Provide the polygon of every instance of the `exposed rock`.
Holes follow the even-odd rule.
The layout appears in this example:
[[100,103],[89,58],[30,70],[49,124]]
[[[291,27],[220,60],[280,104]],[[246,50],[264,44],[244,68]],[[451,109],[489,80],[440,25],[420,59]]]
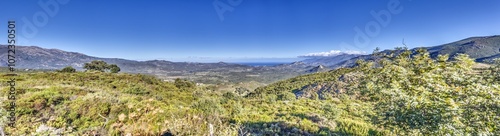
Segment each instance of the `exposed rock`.
[[55,135],[59,136],[63,134],[62,133],[64,132],[64,129],[63,128],[59,128],[59,129],[53,127],[47,126],[44,124],[43,124],[39,126],[36,131],[38,133],[46,134],[49,133],[51,135]]
[[339,77],[337,81],[318,83],[313,84],[304,86],[300,89],[294,91],[297,98],[312,98],[316,95],[320,99],[326,99],[327,97],[336,96],[336,95],[344,93],[351,88],[355,87],[359,84],[359,80],[363,77],[362,73],[356,72],[350,72],[352,73],[347,73]]
[[328,69],[324,66],[323,65],[319,65],[319,66],[313,68],[307,71],[309,73],[324,72],[330,70]]

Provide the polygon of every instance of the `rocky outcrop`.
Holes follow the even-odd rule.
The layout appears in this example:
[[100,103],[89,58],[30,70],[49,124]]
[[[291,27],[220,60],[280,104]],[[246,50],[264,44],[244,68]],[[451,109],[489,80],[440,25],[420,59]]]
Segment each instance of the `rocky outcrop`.
[[296,96],[299,98],[314,98],[325,99],[329,97],[334,97],[340,95],[338,94],[346,93],[351,88],[359,87],[358,86],[359,82],[362,77],[363,77],[362,73],[356,72],[350,72],[352,73],[347,73],[339,77],[337,81],[325,82],[320,83],[316,83],[309,85],[304,86],[300,89],[294,91]]

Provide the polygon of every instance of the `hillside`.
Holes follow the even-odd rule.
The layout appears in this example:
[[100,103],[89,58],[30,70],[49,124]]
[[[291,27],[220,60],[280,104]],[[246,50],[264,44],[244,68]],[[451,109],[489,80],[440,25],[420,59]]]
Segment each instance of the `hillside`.
[[[446,44],[436,46],[428,47],[418,47],[427,49],[430,54],[432,58],[435,58],[439,55],[443,55],[448,54],[452,58],[459,54],[466,54],[470,57],[474,59],[478,62],[487,63],[491,63],[494,58],[500,58],[500,36],[496,35],[495,36],[473,37]],[[368,55],[361,55],[345,61],[337,63],[334,65],[330,65],[331,68],[345,67],[349,67],[353,66],[358,59],[367,60],[374,60],[370,54]],[[384,50],[383,53],[388,53],[394,50]],[[419,48],[414,48],[413,51],[417,50]]]
[[[250,134],[255,135],[284,134],[307,135],[324,135],[357,133],[359,127],[368,127],[370,131],[379,131],[369,124],[358,122],[359,118],[349,116],[349,112],[345,108],[345,102],[335,101],[311,101],[307,99],[296,100],[294,95],[253,99],[242,97],[246,95],[237,90],[222,91],[218,90],[212,90],[214,86],[198,85],[188,81],[180,80],[173,82],[165,82],[152,76],[137,74],[117,74],[94,72],[61,73],[53,72],[28,72],[17,75],[17,114],[16,128],[5,127],[5,131],[13,135],[153,135],[207,135],[211,133],[215,135],[241,135]],[[8,90],[7,86],[2,86],[1,95],[5,96]],[[1,76],[2,83],[8,81],[10,76]],[[1,115],[7,114],[5,110],[0,110]],[[6,98],[2,96],[1,101],[5,102]],[[1,121],[6,122],[4,115]]]
[[[17,68],[40,69],[60,69],[67,66],[72,66],[79,70],[82,70],[83,64],[95,60],[102,60],[108,63],[116,64],[120,67],[122,72],[154,75],[162,79],[172,81],[177,78],[182,78],[191,80],[200,83],[212,84],[250,82],[255,81],[263,84],[267,84],[293,77],[305,74],[331,70],[342,67],[352,67],[358,59],[367,60],[373,60],[371,55],[352,54],[344,53],[338,54],[331,56],[322,56],[308,57],[302,61],[269,67],[258,67],[220,62],[219,63],[174,62],[162,60],[138,61],[115,58],[102,58],[90,56],[75,52],[68,52],[56,49],[47,49],[34,46],[16,46],[17,63]],[[430,47],[425,47],[429,52],[432,58],[436,58],[440,54],[450,54],[451,59],[459,53],[467,54],[478,62],[489,63],[494,59],[500,57],[500,36],[488,36],[486,37],[473,37],[458,41],[442,45]],[[7,45],[0,45],[0,55],[6,56]],[[385,50],[384,53],[388,53],[393,50]],[[5,58],[0,58],[0,61],[6,61]],[[6,66],[3,62],[0,66]]]
[[292,92],[298,99],[309,99],[322,101],[339,100],[343,102],[347,100],[360,102],[353,106],[354,111],[363,111],[363,113],[350,115],[365,119],[364,123],[380,127],[397,135],[483,135],[500,135],[500,111],[496,110],[500,105],[500,61],[496,62],[495,67],[483,64],[477,64],[468,55],[458,54],[453,58],[449,58],[443,55],[436,56],[437,59],[432,59],[431,54],[424,49],[418,50],[398,50],[399,54],[394,56],[385,58],[373,57],[373,61],[358,61],[357,65],[351,68],[342,68],[326,72],[304,75],[274,83],[267,86],[258,88],[247,96],[251,98],[256,98],[274,96],[280,97]]
[[[397,56],[372,62],[359,62],[356,67],[346,68],[300,76],[278,82],[252,90],[237,88],[221,90],[212,85],[197,85],[192,82],[178,79],[169,83],[154,77],[140,74],[88,72],[63,73],[55,72],[29,71],[20,73],[16,78],[17,98],[16,110],[17,120],[15,128],[6,127],[5,131],[14,135],[193,135],[373,135],[444,135],[448,134],[459,135],[499,135],[500,118],[498,108],[500,104],[500,62],[492,67],[485,65],[475,66],[482,69],[479,73],[473,71],[474,61],[465,55],[458,55],[453,62],[444,56],[434,61],[426,51],[419,50],[412,58],[400,57],[410,55],[412,51],[404,51]],[[3,96],[10,90],[4,83],[0,89]],[[6,82],[11,78],[3,72],[0,82]],[[2,115],[7,115],[5,106],[0,111]],[[1,123],[7,122],[6,117],[2,117]],[[5,97],[1,97],[2,103],[7,102]],[[373,67],[375,63],[380,63],[380,67]]]
[[[47,49],[34,46],[16,46],[16,62],[18,68],[37,69],[60,69],[67,66],[71,66],[79,70],[83,69],[83,64],[95,60],[102,60],[108,63],[116,64],[121,67],[122,71],[132,73],[147,73],[157,71],[198,71],[207,69],[214,70],[218,70],[226,68],[232,68],[236,69],[247,68],[251,68],[249,66],[225,63],[199,63],[177,62],[173,62],[162,60],[138,61],[114,58],[102,58],[90,56],[75,52],[69,52],[56,49]],[[2,51],[1,55],[7,56],[6,54],[8,49],[6,45],[0,45],[0,51]],[[5,58],[0,58],[0,61],[6,61]],[[1,66],[6,66],[6,64],[2,64]]]
[[494,58],[494,56],[498,56],[500,53],[500,36],[488,36],[484,37],[473,37],[450,43],[438,46],[430,47],[427,48],[433,58],[437,57],[437,55],[442,54],[450,54],[450,57],[453,57],[460,53],[463,54],[467,54],[472,58],[476,59],[477,60],[485,60],[485,58]]
[[361,56],[361,54],[351,54],[343,53],[345,54],[340,54],[332,56],[311,57],[309,57],[306,59],[301,61],[308,65],[319,66],[317,65],[331,66],[339,63],[356,57]]

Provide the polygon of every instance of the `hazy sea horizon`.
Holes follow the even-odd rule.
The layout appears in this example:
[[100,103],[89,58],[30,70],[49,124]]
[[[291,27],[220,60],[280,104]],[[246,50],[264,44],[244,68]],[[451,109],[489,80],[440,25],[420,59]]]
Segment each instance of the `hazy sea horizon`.
[[237,64],[252,66],[274,66],[284,64],[288,64],[293,62],[232,62],[230,63]]

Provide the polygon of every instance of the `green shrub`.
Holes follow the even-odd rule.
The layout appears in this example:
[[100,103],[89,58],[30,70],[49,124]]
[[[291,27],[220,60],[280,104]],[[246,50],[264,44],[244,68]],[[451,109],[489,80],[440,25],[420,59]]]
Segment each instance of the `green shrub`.
[[68,66],[60,70],[59,71],[59,72],[68,73],[72,73],[76,72],[76,69],[70,66]]
[[234,100],[238,100],[239,98],[239,96],[232,92],[227,92],[223,94],[223,98],[224,97],[227,99]]
[[117,73],[121,70],[120,69],[116,64],[108,64],[104,61],[100,60],[94,60],[94,61],[87,63],[84,64],[84,68],[88,70],[89,71],[95,71],[106,72]]
[[222,108],[218,102],[214,100],[210,99],[203,99],[201,100],[196,102],[192,104],[191,108],[197,109],[201,111],[205,114],[209,115],[220,114],[222,112]]
[[264,96],[264,100],[269,103],[273,103],[277,101],[278,99],[277,95],[273,94],[268,94]]
[[148,91],[142,87],[138,86],[133,86],[131,87],[130,87],[123,91],[124,93],[138,95],[144,95],[149,94],[149,91]]
[[115,64],[112,64],[108,66],[109,69],[111,73],[116,73],[120,72],[121,69]]
[[279,100],[285,101],[289,101],[296,100],[296,95],[294,93],[290,92],[284,92],[282,93],[278,96]]
[[175,78],[174,84],[176,87],[182,91],[194,90],[196,86],[195,83],[184,79],[181,79],[177,78],[176,80]]

